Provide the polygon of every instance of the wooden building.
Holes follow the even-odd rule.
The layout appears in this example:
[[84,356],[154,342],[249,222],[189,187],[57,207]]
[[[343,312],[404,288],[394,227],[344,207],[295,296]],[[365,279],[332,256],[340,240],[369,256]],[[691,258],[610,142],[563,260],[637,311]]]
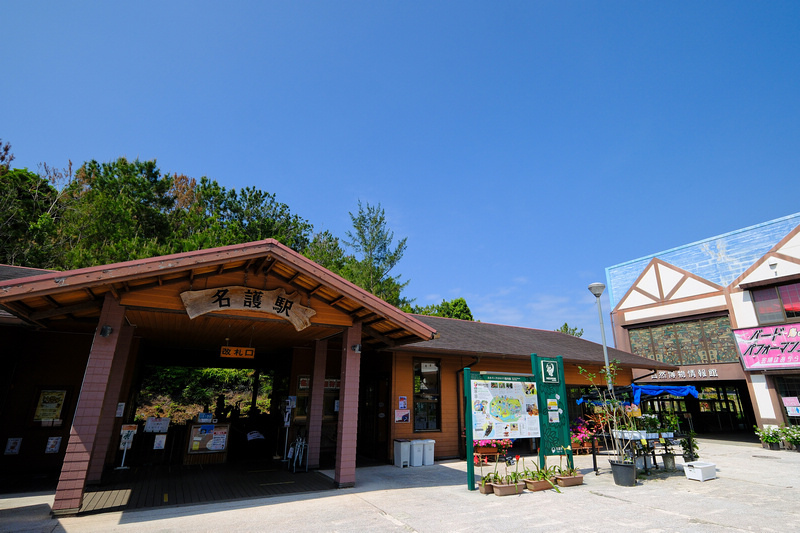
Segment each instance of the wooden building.
[[[296,398],[296,406],[291,412],[289,434],[307,436],[309,465],[331,464],[335,469],[335,483],[342,487],[355,485],[357,454],[388,462],[395,438],[433,438],[437,458],[463,455],[463,395],[459,379],[463,369],[530,373],[530,353],[564,357],[568,385],[585,386],[587,381],[576,373],[579,364],[595,371],[603,364],[602,346],[560,333],[406,314],[275,241],[264,241],[63,272],[52,272],[0,267],[0,333],[3,339],[2,414],[0,472],[60,472],[53,513],[73,514],[80,508],[86,484],[101,482],[104,473],[119,463],[121,426],[133,421],[138,370],[148,364],[181,366],[250,368],[271,373],[287,384],[272,401],[275,407],[286,398]],[[671,365],[610,349],[610,357],[621,361],[620,383],[630,383],[633,368],[672,369]],[[228,454],[238,453],[232,444]]]

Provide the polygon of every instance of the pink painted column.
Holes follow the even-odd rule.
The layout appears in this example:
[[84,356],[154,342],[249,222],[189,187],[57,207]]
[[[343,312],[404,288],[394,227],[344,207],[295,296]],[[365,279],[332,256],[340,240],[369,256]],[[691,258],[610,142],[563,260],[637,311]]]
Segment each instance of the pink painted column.
[[338,488],[355,486],[357,435],[360,365],[360,351],[353,350],[354,346],[361,344],[361,323],[356,323],[345,331],[344,335],[342,353],[341,374],[336,461],[334,482]]
[[[70,433],[69,439],[52,509],[54,515],[67,515],[77,513],[81,507],[91,459],[93,455],[101,414],[118,340],[124,324],[125,308],[119,305],[110,293],[107,292],[89,357]],[[111,330],[107,337],[100,336],[103,326],[110,326]]]
[[308,430],[308,462],[309,468],[319,468],[322,428],[324,389],[324,383],[326,370],[327,348],[328,344],[327,340],[316,341],[315,348],[314,363],[312,376]]
[[[109,449],[118,446],[120,437],[119,432],[119,427],[116,423],[116,412],[122,390],[135,328],[124,324],[121,328],[116,354],[113,359],[108,385],[103,404],[101,416],[96,436],[95,445],[91,458],[87,479],[87,483],[100,483],[106,460],[109,455]],[[115,454],[110,454],[112,459]]]

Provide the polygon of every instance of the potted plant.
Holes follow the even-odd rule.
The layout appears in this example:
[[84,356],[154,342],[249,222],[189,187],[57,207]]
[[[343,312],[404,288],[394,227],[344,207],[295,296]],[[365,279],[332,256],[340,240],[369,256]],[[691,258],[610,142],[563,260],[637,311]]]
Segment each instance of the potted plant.
[[[578,366],[579,371],[590,383],[592,389],[597,397],[597,401],[593,402],[596,415],[594,419],[602,425],[604,445],[605,449],[611,451],[610,463],[615,483],[622,486],[634,486],[636,482],[636,468],[632,458],[632,437],[630,433],[624,433],[623,430],[630,428],[632,424],[630,414],[620,400],[609,388],[598,385],[598,375]],[[608,366],[601,369],[599,373],[607,383],[615,384],[619,361],[614,360]]]
[[555,477],[557,484],[561,487],[566,487],[579,485],[583,484],[583,475],[580,471],[573,467],[567,467],[563,468],[559,467],[558,471]]
[[579,417],[571,424],[570,436],[572,448],[575,453],[590,453],[591,449],[591,443],[594,436],[593,432],[589,428],[587,424],[583,419]]
[[506,474],[501,478],[499,482],[493,482],[492,485],[493,493],[499,496],[504,496],[514,494],[519,494],[523,492],[526,485],[523,479],[523,473],[519,472],[519,455],[516,456],[515,468],[514,472],[508,472],[508,461],[506,464]]
[[781,430],[784,441],[793,446],[795,450],[800,451],[800,426],[795,425],[789,426],[782,425]]
[[696,440],[696,435],[693,431],[689,431],[684,438],[680,440],[684,462],[691,462],[696,460],[700,457],[698,453],[699,447]]
[[480,492],[483,494],[489,494],[493,493],[493,488],[495,483],[502,483],[502,476],[497,473],[497,463],[495,463],[495,467],[494,471],[488,474],[484,478],[481,466],[481,474],[482,478],[479,487]]
[[664,468],[667,470],[675,470],[675,457],[673,452],[672,447],[674,443],[671,438],[665,438],[663,444],[663,449],[662,457]]
[[762,429],[757,426],[754,426],[755,432],[761,441],[763,447],[772,450],[779,450],[782,437],[781,429],[776,426],[765,425]]
[[556,467],[545,468],[541,468],[535,460],[533,461],[535,468],[531,469],[525,468],[523,458],[523,480],[528,490],[535,491],[554,489],[558,492],[561,492],[553,481],[556,474]]

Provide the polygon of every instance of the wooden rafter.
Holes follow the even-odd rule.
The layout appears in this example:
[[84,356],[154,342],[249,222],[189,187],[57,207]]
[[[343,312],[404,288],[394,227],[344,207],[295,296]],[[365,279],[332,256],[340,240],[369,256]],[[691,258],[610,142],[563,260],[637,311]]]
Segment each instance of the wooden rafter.
[[55,317],[69,315],[91,310],[100,310],[102,307],[101,303],[97,301],[90,301],[68,306],[58,307],[44,311],[35,312],[30,314],[30,318],[36,321]]

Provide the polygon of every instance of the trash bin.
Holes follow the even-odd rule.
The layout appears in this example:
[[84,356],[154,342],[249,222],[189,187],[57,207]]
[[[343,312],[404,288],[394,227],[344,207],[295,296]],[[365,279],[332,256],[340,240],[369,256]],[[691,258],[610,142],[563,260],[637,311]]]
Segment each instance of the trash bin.
[[410,441],[407,439],[394,439],[394,465],[401,468],[410,466]]
[[410,443],[410,466],[414,467],[418,467],[423,465],[423,440],[412,440]]
[[426,439],[422,441],[423,443],[423,465],[429,466],[434,464],[434,450],[435,440],[431,439]]

